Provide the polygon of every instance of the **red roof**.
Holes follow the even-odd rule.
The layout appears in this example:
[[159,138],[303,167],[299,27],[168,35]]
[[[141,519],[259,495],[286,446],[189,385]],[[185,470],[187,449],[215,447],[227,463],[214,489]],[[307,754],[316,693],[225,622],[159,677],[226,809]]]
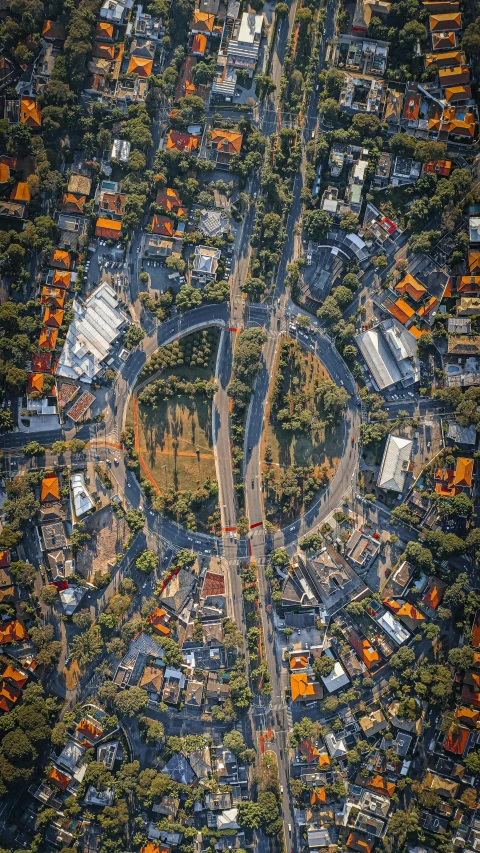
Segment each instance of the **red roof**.
[[205,576],[202,593],[202,597],[205,597],[225,594],[225,582],[223,574],[215,573],[207,570]]

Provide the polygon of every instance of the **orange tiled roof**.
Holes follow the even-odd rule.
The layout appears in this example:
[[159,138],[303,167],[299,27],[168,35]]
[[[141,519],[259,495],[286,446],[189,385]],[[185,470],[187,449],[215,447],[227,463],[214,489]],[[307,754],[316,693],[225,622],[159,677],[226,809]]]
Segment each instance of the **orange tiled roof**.
[[439,175],[443,177],[448,177],[451,171],[452,163],[450,160],[434,160],[436,161],[431,161],[424,166],[424,171],[428,173],[434,173]]
[[114,28],[112,24],[107,22],[101,21],[96,24],[96,36],[102,36],[113,39],[114,32]]
[[4,551],[0,551],[0,568],[5,568],[9,566],[10,566],[10,554],[9,550],[2,550]]
[[440,69],[438,74],[440,86],[444,87],[454,85],[466,85],[470,82],[471,76],[468,66],[460,65],[453,68]]
[[0,183],[4,183],[8,181],[10,176],[10,169],[8,165],[4,163],[0,163]]
[[137,56],[131,56],[128,68],[127,73],[136,73],[140,77],[146,78],[151,75],[153,67],[153,59]]
[[183,207],[181,199],[175,189],[167,188],[158,191],[156,198],[156,204],[163,208],[167,213],[172,212],[176,213],[180,217],[186,215],[188,211],[186,207]]
[[476,724],[480,716],[480,712],[469,708],[462,707],[456,709],[455,716],[457,719],[474,724]]
[[369,789],[385,795],[389,797],[392,797],[396,787],[394,783],[389,782],[380,775],[375,775],[369,782],[367,786]]
[[432,34],[432,42],[434,50],[444,50],[450,48],[454,48],[457,43],[456,34],[453,32],[446,32],[444,33],[436,33]]
[[8,679],[14,682],[20,689],[23,688],[28,680],[28,677],[14,668],[12,666],[8,665],[2,676],[4,679]]
[[212,147],[219,151],[231,154],[239,154],[241,150],[243,136],[241,133],[233,131],[214,128],[212,131],[212,135],[211,139],[212,143]]
[[314,698],[321,695],[318,688],[321,686],[309,682],[308,679],[307,673],[297,673],[295,672],[290,674],[290,681],[292,701],[294,701],[308,697]]
[[461,15],[459,11],[457,14],[446,13],[431,15],[429,16],[430,28],[430,32],[446,32],[455,31],[461,29]]
[[52,355],[49,353],[42,352],[34,355],[32,359],[32,366],[33,372],[38,373],[51,373]]
[[378,653],[370,644],[368,640],[364,640],[362,643],[362,657],[365,664],[369,669],[376,663],[382,662]]
[[418,94],[409,94],[407,98],[406,96],[403,117],[409,121],[415,121],[418,117],[420,109],[421,101],[421,96]]
[[165,617],[167,616],[167,612],[163,608],[157,607],[153,612],[148,619],[149,624],[157,631],[168,637],[171,632],[169,628],[164,624]]
[[480,270],[480,251],[475,251],[471,250],[473,251],[469,251],[468,260],[469,268],[470,272],[474,272],[476,270]]
[[91,742],[95,742],[102,736],[103,730],[100,726],[97,726],[93,723],[83,718],[78,725],[76,729],[77,733],[83,738]]
[[396,285],[397,292],[408,295],[416,301],[418,301],[426,292],[426,288],[413,276],[408,272],[403,279]]
[[[462,276],[458,282],[457,280],[457,293],[469,293],[476,294],[480,292],[480,276],[469,275],[467,276]],[[471,252],[468,256],[470,260],[470,256]]]
[[114,60],[115,56],[115,47],[113,44],[97,43],[94,47],[94,56],[101,59]]
[[47,306],[44,313],[43,322],[48,326],[55,328],[60,328],[63,322],[64,312],[62,309],[52,309]]
[[31,98],[26,96],[22,96],[20,108],[20,122],[27,125],[32,128],[41,128],[41,114],[36,99]]
[[58,334],[58,330],[56,329],[44,327],[41,332],[39,339],[39,347],[43,347],[45,349],[53,350],[55,347]]
[[444,742],[444,749],[458,755],[463,755],[466,747],[469,736],[469,729],[460,725],[452,723],[450,727]]
[[52,286],[62,288],[68,290],[70,286],[71,276],[71,272],[62,270],[55,270],[53,277]]
[[70,255],[67,251],[64,251],[59,249],[55,249],[52,255],[52,263],[61,265],[64,269],[69,269],[71,264]]
[[446,100],[450,103],[454,103],[458,101],[470,100],[472,97],[472,91],[470,85],[457,85],[445,88],[445,96]]
[[215,20],[215,16],[211,14],[197,10],[195,10],[193,22],[192,29],[200,29],[204,32],[212,33],[213,29]]
[[466,487],[471,487],[472,482],[474,461],[473,459],[460,457],[457,459],[454,478],[454,485]]
[[121,231],[121,222],[115,220],[99,217],[97,220],[95,232],[96,236],[104,237],[108,239],[118,239]]
[[416,339],[420,338],[422,334],[425,334],[427,330],[425,329],[419,329],[415,326],[411,326],[408,330],[410,334],[412,334]]
[[459,50],[447,51],[437,54],[427,54],[425,58],[426,68],[435,63],[440,68],[452,67],[465,64],[466,60],[464,52]]
[[419,610],[409,603],[405,602],[400,608],[397,612],[398,617],[404,616],[409,618],[415,621],[423,621],[425,618],[423,614]]
[[201,33],[198,33],[194,35],[192,43],[192,52],[203,55],[205,52],[207,45],[207,38],[205,34]]
[[17,702],[21,695],[21,691],[16,685],[10,684],[7,682],[4,683],[2,682],[0,690],[0,695],[4,697],[13,704]]
[[199,141],[199,137],[171,129],[169,132],[167,140],[167,149],[175,148],[178,150],[190,153],[198,148]]
[[441,601],[442,595],[436,583],[432,583],[429,589],[425,595],[422,600],[424,604],[432,609],[436,609],[439,605]]
[[167,217],[156,214],[154,214],[152,220],[152,233],[168,237],[173,237],[174,231],[174,224],[172,220]]
[[27,638],[27,633],[23,625],[18,620],[14,620],[5,626],[0,626],[0,645],[4,645],[15,641],[19,642]]
[[63,208],[70,212],[77,213],[82,213],[87,199],[85,195],[79,195],[72,193],[67,193],[63,195],[62,204]]
[[44,374],[40,373],[29,373],[27,381],[27,393],[31,393],[33,391],[37,392],[41,394],[43,392],[44,380]]
[[399,298],[396,302],[391,305],[389,309],[391,314],[403,324],[405,324],[414,316],[415,312],[403,299]]
[[319,766],[322,767],[326,767],[330,766],[330,760],[327,752],[321,752],[319,756]]
[[60,501],[60,491],[58,478],[55,474],[44,478],[41,483],[41,502]]
[[346,846],[362,853],[371,853],[374,845],[370,842],[362,835],[357,832],[351,832],[348,837],[346,842]]
[[313,807],[317,803],[327,803],[327,796],[325,788],[321,787],[315,789],[311,792],[310,803]]
[[309,658],[308,654],[300,654],[291,656],[290,661],[290,670],[302,670],[306,668],[308,663]]
[[29,202],[31,199],[31,194],[29,186],[26,182],[18,182],[14,187],[11,192],[10,197],[11,200]]
[[43,287],[41,292],[40,301],[41,305],[48,305],[55,308],[63,308],[66,300],[66,291],[59,288],[47,287]]
[[423,317],[427,315],[437,304],[438,306],[439,301],[436,297],[430,296],[427,302],[419,308],[418,307],[417,313],[419,317]]
[[462,109],[460,110],[456,107],[453,106],[444,108],[443,115],[441,109],[436,107],[429,120],[429,129],[453,135],[467,136],[474,137],[476,126],[476,121],[473,112]]
[[51,771],[49,775],[49,780],[56,784],[61,790],[65,791],[72,778],[63,773],[54,766]]

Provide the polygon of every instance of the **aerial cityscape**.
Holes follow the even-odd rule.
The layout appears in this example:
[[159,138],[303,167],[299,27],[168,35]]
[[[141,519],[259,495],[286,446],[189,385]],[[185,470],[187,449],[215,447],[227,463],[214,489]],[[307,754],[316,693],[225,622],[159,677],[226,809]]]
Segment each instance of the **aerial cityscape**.
[[0,0],[0,853],[455,853],[480,851],[480,239],[480,5],[461,0]]

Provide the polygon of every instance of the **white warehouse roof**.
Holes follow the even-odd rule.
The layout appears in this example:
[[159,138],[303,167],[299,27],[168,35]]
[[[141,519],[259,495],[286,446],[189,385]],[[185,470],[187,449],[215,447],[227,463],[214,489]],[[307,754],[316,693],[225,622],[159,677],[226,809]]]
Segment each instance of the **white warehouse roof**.
[[377,482],[377,487],[385,489],[399,492],[403,491],[404,486],[412,451],[413,441],[390,434],[388,437]]

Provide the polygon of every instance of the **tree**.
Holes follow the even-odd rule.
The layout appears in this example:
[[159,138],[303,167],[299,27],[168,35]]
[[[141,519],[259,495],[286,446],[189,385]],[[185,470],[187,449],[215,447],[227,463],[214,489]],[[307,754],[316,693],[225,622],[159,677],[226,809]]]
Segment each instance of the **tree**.
[[313,664],[313,669],[316,675],[320,677],[325,677],[329,675],[334,668],[335,663],[334,660],[326,655],[322,655],[318,658],[316,658]]
[[178,644],[171,638],[167,638],[161,637],[159,642],[164,652],[164,660],[166,665],[178,668],[183,664],[183,653]]
[[151,574],[156,568],[158,564],[158,556],[154,552],[149,550],[145,550],[139,556],[136,560],[135,564],[137,568],[141,571],[146,574]]
[[350,212],[346,212],[342,217],[340,221],[340,228],[341,228],[349,233],[357,233],[359,225],[359,221],[357,216]]
[[465,646],[460,648],[451,649],[448,656],[448,663],[457,670],[462,670],[470,668],[473,664],[474,656],[473,650],[469,646]]
[[338,322],[342,318],[342,313],[335,298],[330,295],[325,300],[322,306],[317,310],[317,317],[329,325],[332,325]]
[[299,544],[301,550],[315,552],[320,550],[323,544],[322,537],[317,533],[311,533],[306,536]]
[[162,723],[158,721],[144,717],[140,721],[140,726],[145,742],[149,745],[156,746],[163,743],[165,735],[164,727]]
[[202,304],[202,294],[200,290],[193,287],[193,286],[185,284],[181,286],[176,299],[176,309],[182,313],[192,309],[198,307]]
[[78,627],[84,630],[88,630],[93,623],[93,618],[90,613],[89,609],[82,609],[75,613],[72,618],[72,622]]
[[332,226],[332,219],[330,215],[324,211],[313,210],[305,212],[303,219],[304,228],[309,238],[314,241],[318,242],[327,235]]
[[332,66],[332,67],[328,69],[324,76],[324,81],[325,91],[329,97],[338,100],[345,78],[344,72],[337,68]]
[[168,269],[181,273],[184,273],[186,265],[184,260],[181,258],[170,254],[166,261],[166,265]]
[[223,740],[224,746],[236,755],[240,757],[246,749],[246,744],[242,734],[237,729],[232,729],[231,731],[226,733]]
[[468,770],[477,775],[480,771],[480,751],[476,750],[478,751],[473,752],[473,751],[468,754],[464,761],[464,763]]
[[401,133],[393,135],[390,141],[390,150],[395,156],[408,157],[414,157],[417,142],[415,138],[405,133]]
[[72,454],[77,454],[82,453],[85,448],[86,444],[84,440],[74,438],[74,439],[70,440],[68,444],[68,448]]
[[471,57],[478,57],[480,54],[480,20],[478,17],[474,22],[468,25],[465,30],[462,41],[462,50],[466,51]]
[[133,717],[145,708],[148,703],[148,695],[146,691],[139,687],[134,686],[117,694],[115,698],[115,707],[122,716]]
[[282,20],[288,16],[289,12],[289,8],[287,4],[279,1],[275,7],[275,14],[278,19]]
[[144,513],[136,509],[134,509],[127,512],[125,518],[126,522],[132,533],[136,533],[142,530],[144,526],[145,522],[145,517]]
[[412,665],[415,661],[415,655],[414,650],[406,646],[403,646],[394,654],[390,657],[390,665],[395,669],[403,670]]
[[432,574],[435,568],[431,551],[424,547],[419,542],[411,541],[407,545],[404,554],[405,559],[421,570],[423,572]]
[[64,453],[67,449],[67,444],[64,440],[54,441],[51,447],[51,453],[53,454],[60,455]]
[[131,350],[142,341],[145,336],[145,334],[141,328],[132,324],[128,329],[125,336],[125,345],[127,350]]
[[26,371],[14,366],[8,368],[6,375],[6,382],[8,387],[11,392],[18,395],[22,394],[25,390],[27,382],[27,375]]
[[320,114],[325,122],[326,122],[330,125],[337,123],[340,115],[340,111],[338,105],[337,100],[333,98],[327,98],[324,100],[319,102],[318,109]]
[[91,663],[100,653],[103,645],[103,641],[99,627],[95,626],[90,631],[79,634],[73,638],[71,648],[71,656],[73,660],[76,660],[80,667],[84,667]]
[[17,584],[21,587],[29,589],[32,589],[35,581],[36,571],[32,565],[22,560],[15,561],[10,564],[10,569],[12,576]]
[[57,598],[58,594],[58,590],[55,586],[48,584],[50,585],[43,586],[40,592],[39,597],[42,602],[43,603],[48,606],[52,606],[55,602]]
[[45,454],[45,448],[40,445],[38,441],[31,441],[24,445],[23,451],[26,456],[37,456]]
[[46,667],[50,667],[59,660],[62,648],[62,643],[53,640],[54,634],[54,630],[52,625],[47,625],[43,627],[33,627],[29,629],[29,633],[30,639],[37,651],[36,657],[38,662]]
[[345,309],[347,305],[349,305],[352,300],[352,291],[347,287],[340,285],[333,290],[332,295],[341,309]]
[[290,558],[287,551],[284,548],[273,550],[271,557],[271,562],[272,566],[281,568],[285,568],[290,565]]

